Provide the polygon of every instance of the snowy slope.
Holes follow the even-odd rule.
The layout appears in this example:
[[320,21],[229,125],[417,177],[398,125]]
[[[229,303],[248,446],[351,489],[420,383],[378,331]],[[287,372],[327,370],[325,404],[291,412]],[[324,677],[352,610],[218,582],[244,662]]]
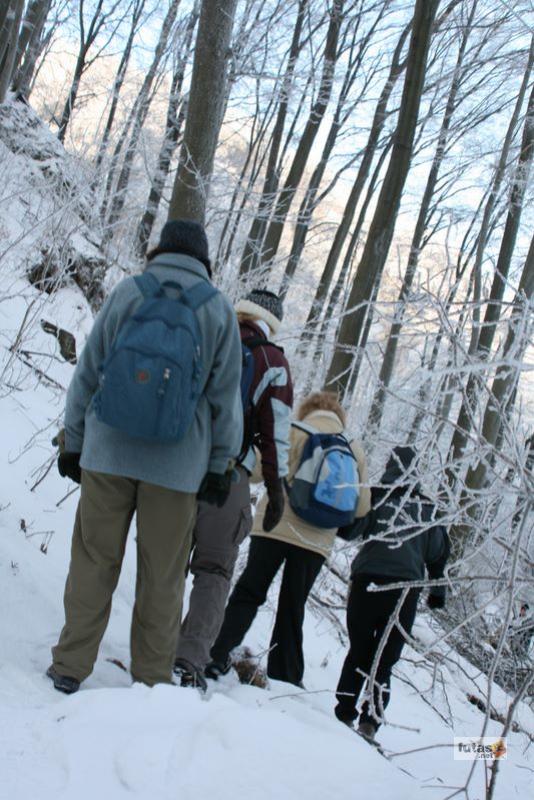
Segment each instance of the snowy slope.
[[[57,474],[50,440],[58,428],[72,367],[61,359],[56,340],[42,331],[40,321],[46,319],[75,333],[79,349],[91,325],[92,314],[79,289],[70,284],[51,295],[40,293],[24,279],[27,261],[39,247],[40,235],[23,215],[48,203],[53,217],[59,206],[47,193],[46,180],[27,155],[8,153],[13,185],[4,182],[0,213],[0,409],[1,470],[0,497],[0,582],[3,600],[0,635],[0,800],[67,800],[136,798],[197,800],[251,797],[268,800],[323,800],[444,798],[465,782],[471,764],[452,760],[452,735],[478,735],[484,715],[466,700],[467,693],[485,694],[484,680],[475,669],[443,647],[434,656],[450,657],[434,672],[434,662],[407,648],[393,684],[393,696],[379,740],[393,753],[418,750],[388,761],[333,718],[333,694],[345,651],[336,628],[321,615],[308,613],[305,626],[306,692],[275,682],[266,690],[240,685],[232,675],[211,686],[207,698],[178,687],[131,687],[129,675],[111,660],[128,666],[129,626],[135,579],[135,544],[131,535],[109,625],[94,672],[76,696],[65,697],[54,691],[44,673],[63,620],[62,599],[77,492]],[[533,744],[525,732],[509,736],[509,759],[502,763],[496,796],[502,800],[532,796]],[[266,652],[273,615],[273,596],[245,640],[255,653]],[[62,225],[77,232],[83,227],[75,207],[68,214],[62,206]],[[523,730],[534,732],[533,713],[523,705],[518,719]],[[414,631],[421,641],[432,641],[426,617],[421,616]],[[482,798],[484,773],[479,764],[470,798]],[[506,712],[507,697],[495,686],[493,703],[501,713]],[[500,734],[501,724],[491,721],[487,735]]]
[[[129,675],[108,659],[128,664],[128,641],[135,572],[134,544],[130,541],[110,623],[95,671],[77,696],[66,698],[53,691],[44,675],[62,620],[62,590],[68,564],[70,535],[77,493],[57,505],[72,487],[60,479],[54,467],[34,490],[30,491],[54,455],[50,442],[63,401],[63,393],[18,361],[8,372],[13,389],[1,397],[2,481],[0,492],[0,580],[3,590],[0,674],[0,712],[4,724],[0,727],[0,798],[91,798],[95,797],[182,798],[233,798],[251,794],[260,798],[413,798],[433,796],[425,786],[461,786],[470,765],[452,760],[452,735],[478,735],[484,715],[466,701],[466,693],[474,691],[475,670],[457,657],[459,667],[443,666],[433,688],[433,667],[408,648],[399,669],[388,714],[389,723],[379,736],[387,750],[399,752],[441,744],[445,747],[399,756],[390,763],[335,720],[332,713],[334,689],[345,651],[330,623],[308,613],[305,632],[307,693],[274,682],[268,691],[239,685],[233,676],[212,687],[204,700],[195,691],[170,687],[130,687]],[[41,295],[22,281],[12,287],[25,295],[0,304],[0,326],[7,341],[14,338],[28,306],[35,300],[34,324],[26,333],[34,351],[51,354],[39,359],[39,368],[58,384],[67,385],[73,367],[59,362],[56,341],[42,332],[37,322],[43,316],[72,328],[77,316],[87,331],[91,317],[79,292],[66,288],[53,297]],[[510,758],[503,763],[497,798],[528,797],[534,761],[527,736],[513,733],[509,739]],[[260,615],[247,640],[254,652],[263,653],[268,646],[272,603]],[[519,715],[523,729],[534,731],[532,713],[524,707]],[[415,630],[422,641],[431,637],[423,617]],[[494,704],[504,712],[506,705],[504,694],[495,687]],[[501,725],[492,721],[488,735],[498,735]],[[444,798],[448,792],[436,787],[433,795]],[[3,348],[2,369],[11,354]]]

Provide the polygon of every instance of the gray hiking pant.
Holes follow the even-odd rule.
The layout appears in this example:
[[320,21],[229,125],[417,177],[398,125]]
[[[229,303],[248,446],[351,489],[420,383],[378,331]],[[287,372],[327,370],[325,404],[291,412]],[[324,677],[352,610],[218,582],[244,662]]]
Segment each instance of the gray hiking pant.
[[182,625],[175,657],[202,671],[210,660],[210,651],[222,625],[227,598],[240,545],[250,532],[252,523],[248,474],[243,468],[238,467],[239,482],[233,483],[226,504],[221,508],[200,502],[193,538],[194,547],[190,564],[190,569],[194,577],[189,603],[189,611]]

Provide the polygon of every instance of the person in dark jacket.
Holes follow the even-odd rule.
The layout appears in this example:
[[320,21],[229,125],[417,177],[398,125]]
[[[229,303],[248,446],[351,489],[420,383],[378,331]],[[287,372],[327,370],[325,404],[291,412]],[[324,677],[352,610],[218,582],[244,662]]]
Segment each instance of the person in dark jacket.
[[182,625],[177,646],[174,669],[182,685],[206,690],[205,671],[208,677],[217,677],[220,672],[218,665],[210,662],[210,650],[220,630],[231,581],[240,545],[250,532],[252,525],[249,478],[255,464],[254,444],[260,456],[262,476],[267,492],[268,503],[263,522],[264,531],[270,531],[277,525],[284,511],[284,496],[283,479],[288,472],[290,417],[293,400],[293,390],[289,366],[282,350],[268,340],[278,332],[283,314],[282,303],[277,295],[265,290],[254,290],[236,306],[242,344],[247,346],[253,360],[253,369],[247,395],[250,401],[245,409],[244,434],[236,471],[238,480],[232,483],[227,500],[219,508],[204,502],[200,504],[193,537],[194,547],[189,567],[194,577],[187,615]]
[[[335,714],[341,722],[350,725],[358,718],[358,733],[373,740],[390,697],[390,680],[392,669],[400,658],[405,641],[403,632],[409,635],[415,619],[420,588],[409,588],[402,601],[404,590],[400,588],[369,592],[371,584],[382,587],[392,583],[424,580],[425,567],[431,579],[442,578],[450,550],[447,532],[438,522],[434,504],[422,494],[414,476],[415,451],[409,447],[398,447],[393,450],[379,486],[372,489],[372,510],[363,520],[355,522],[344,538],[361,537],[366,540],[352,564],[350,592],[347,611],[347,625],[350,642],[350,648],[344,663],[337,688]],[[445,586],[433,586],[427,600],[430,609],[443,608],[445,603]],[[372,703],[365,699],[358,716],[357,705],[363,686],[374,671]],[[384,644],[382,639],[393,615],[397,616]],[[380,649],[378,664],[373,664]]]

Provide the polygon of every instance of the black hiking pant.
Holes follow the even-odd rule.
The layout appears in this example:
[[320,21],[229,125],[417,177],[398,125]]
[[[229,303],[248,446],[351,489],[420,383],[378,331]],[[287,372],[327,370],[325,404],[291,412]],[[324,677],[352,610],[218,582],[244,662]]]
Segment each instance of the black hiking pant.
[[321,554],[281,541],[261,536],[252,536],[247,564],[230,597],[223,624],[218,637],[211,651],[211,655],[214,660],[224,663],[232,650],[242,642],[256,615],[258,608],[265,602],[269,588],[280,567],[284,565],[275,623],[271,638],[267,669],[268,676],[273,679],[299,685],[304,674],[303,641],[303,625],[306,600],[325,559]]
[[[352,722],[359,716],[356,708],[359,696],[370,672],[384,632],[404,590],[398,589],[370,593],[366,589],[371,582],[381,586],[393,582],[390,577],[358,575],[353,580],[347,607],[347,625],[350,642],[350,648],[344,663],[336,692],[337,703],[335,715],[344,722]],[[399,659],[405,642],[403,635],[395,624],[390,632],[378,664],[373,692],[374,709],[378,715],[386,708],[390,698],[390,681],[392,669]],[[406,632],[410,633],[415,619],[420,589],[410,589],[399,612],[399,623]],[[359,723],[370,722],[378,729],[379,724],[366,700],[362,706]]]

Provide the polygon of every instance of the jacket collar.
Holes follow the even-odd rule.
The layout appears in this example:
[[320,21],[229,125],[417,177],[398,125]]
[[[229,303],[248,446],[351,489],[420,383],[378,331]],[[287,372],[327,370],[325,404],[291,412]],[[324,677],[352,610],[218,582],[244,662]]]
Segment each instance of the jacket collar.
[[192,273],[205,280],[209,280],[208,272],[204,264],[200,261],[192,256],[180,253],[172,253],[162,253],[155,256],[147,263],[146,269],[150,269],[153,267],[168,267],[172,268],[183,269]]
[[324,417],[336,421],[341,428],[343,428],[341,420],[335,412],[328,410],[318,409],[309,413],[302,422],[310,422],[310,424],[313,424],[313,419],[319,416]]
[[259,337],[263,338],[267,340],[265,333],[260,326],[250,320],[246,320],[240,323],[240,329],[243,334],[242,338],[246,340],[246,338]]

